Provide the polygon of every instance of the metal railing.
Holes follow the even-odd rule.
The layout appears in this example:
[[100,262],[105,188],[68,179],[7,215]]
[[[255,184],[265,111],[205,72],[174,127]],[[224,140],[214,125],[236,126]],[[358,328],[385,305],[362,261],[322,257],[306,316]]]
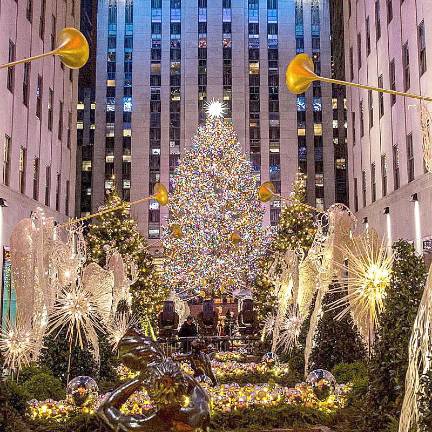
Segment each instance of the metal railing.
[[197,336],[195,337],[181,337],[159,338],[157,339],[166,356],[170,356],[176,353],[183,353],[190,352],[192,341],[197,339],[205,341],[207,346],[210,351],[240,351],[246,354],[252,354],[256,352],[256,348],[260,341],[259,336]]

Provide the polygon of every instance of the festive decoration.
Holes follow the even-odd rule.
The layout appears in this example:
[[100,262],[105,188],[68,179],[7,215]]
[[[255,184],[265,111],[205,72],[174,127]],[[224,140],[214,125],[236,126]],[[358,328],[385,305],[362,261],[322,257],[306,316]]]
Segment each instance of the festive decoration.
[[[114,431],[121,430],[128,431],[136,430],[162,432],[169,430],[193,430],[207,427],[209,420],[209,402],[207,394],[193,378],[183,373],[170,359],[166,359],[158,345],[135,331],[130,331],[120,342],[119,351],[125,365],[141,373],[136,377],[124,383],[103,400],[99,407],[97,412],[100,418]],[[122,414],[120,409],[133,393],[144,386],[155,407],[155,411],[150,415],[138,415]]]
[[316,397],[322,401],[326,400],[334,393],[337,384],[335,378],[328,370],[318,369],[311,372],[307,377],[306,381],[312,388]]
[[173,179],[174,192],[171,197],[168,225],[180,225],[182,232],[182,238],[171,235],[170,230],[165,230],[162,237],[166,255],[163,274],[166,285],[184,295],[197,295],[203,290],[206,294],[219,293],[229,294],[234,288],[240,289],[246,288],[251,280],[255,277],[257,260],[265,245],[266,234],[262,226],[263,213],[258,197],[250,163],[246,159],[237,140],[232,124],[224,122],[218,107],[213,102],[209,108],[211,112],[204,126],[200,127],[190,149],[186,151]]
[[405,380],[405,392],[399,425],[399,432],[409,432],[413,426],[420,427],[420,405],[419,401],[422,391],[422,377],[432,370],[432,335],[430,331],[432,320],[432,267],[430,267],[426,284],[414,324],[409,344],[409,361],[408,368]]
[[35,346],[38,342],[34,339],[34,335],[27,325],[22,323],[22,318],[18,316],[14,323],[7,321],[1,334],[0,341],[0,351],[4,353],[4,366],[14,372],[18,372],[23,366],[29,366],[33,358]]
[[343,305],[343,309],[336,318],[342,318],[350,312],[370,351],[374,341],[376,330],[379,324],[379,316],[383,310],[385,298],[390,282],[392,263],[392,256],[388,252],[387,246],[384,241],[379,239],[378,234],[370,228],[362,234],[356,237],[344,247],[344,254],[347,258],[348,276],[343,289],[347,289],[347,294],[333,304],[334,309]]
[[273,197],[276,192],[275,186],[272,182],[268,181],[269,182],[264,182],[259,188],[258,192],[259,196],[261,202],[265,203],[270,201]]
[[78,30],[74,28],[64,28],[59,34],[57,48],[51,51],[28,58],[1,65],[0,64],[0,69],[15,66],[19,64],[26,63],[42,58],[54,55],[59,56],[63,64],[72,69],[78,69],[82,67],[87,63],[89,56],[89,46],[87,41],[83,34]]
[[292,305],[288,308],[284,323],[282,327],[279,341],[279,345],[284,352],[290,352],[294,347],[298,345],[298,341],[304,320],[304,319],[300,314],[297,305]]
[[227,110],[226,106],[221,102],[217,100],[213,99],[212,100],[207,102],[205,105],[205,109],[206,113],[209,118],[223,118]]
[[[310,319],[310,323],[306,341],[304,354],[305,360],[305,376],[309,370],[309,359],[312,351],[315,334],[322,311],[322,303],[332,281],[340,275],[340,270],[337,266],[338,260],[343,261],[343,255],[335,253],[340,248],[344,246],[346,240],[349,236],[355,221],[347,207],[339,204],[332,205],[318,222],[318,227],[313,244],[309,252],[308,256],[316,266],[317,274],[316,285],[317,289],[314,306]],[[299,292],[299,297],[304,298],[304,293]]]
[[384,430],[388,425],[390,417],[399,418],[405,389],[405,379],[409,363],[409,352],[410,338],[418,310],[427,274],[422,257],[417,256],[414,246],[405,241],[398,241],[393,246],[394,259],[390,282],[384,302],[384,308],[379,319],[380,324],[369,364],[369,381],[366,410],[368,410],[367,423],[368,430]]
[[272,352],[267,352],[262,358],[262,362],[265,363],[273,365],[278,364],[280,360],[279,361],[279,357],[276,353]]
[[129,329],[133,328],[134,326],[138,324],[138,320],[134,317],[128,313],[123,312],[121,313],[117,313],[111,321],[109,322],[107,330],[108,335],[108,339],[112,347],[113,352],[117,351],[120,340],[125,336]]
[[[306,183],[303,175],[298,174],[292,188],[291,198],[282,209],[276,234],[269,248],[268,254],[261,260],[259,272],[255,282],[255,298],[257,303],[259,320],[264,320],[269,313],[275,315],[277,306],[279,301],[278,294],[279,281],[283,278],[289,278],[294,269],[289,265],[290,271],[286,269],[286,264],[285,254],[289,251],[291,259],[295,259],[291,252],[295,251],[298,258],[299,263],[304,260],[313,242],[316,231],[315,222],[315,212],[304,204],[306,193]],[[294,274],[293,282],[295,286],[299,276]],[[294,285],[293,287],[294,292],[298,290]]]
[[342,298],[345,294],[342,290],[338,290],[335,282],[324,296],[322,304],[322,313],[320,317],[314,337],[313,346],[310,358],[310,364],[311,368],[318,368],[325,367],[331,370],[337,365],[342,363],[349,364],[353,363],[357,361],[365,360],[366,356],[366,351],[364,343],[354,322],[350,314],[347,314],[339,320],[335,319],[336,313],[330,305]]
[[308,54],[304,53],[295,56],[291,61],[286,70],[286,85],[291,92],[295,94],[300,94],[306,92],[314,81],[318,81],[345,86],[349,86],[384,93],[427,101],[432,102],[432,98],[405,92],[396,91],[373,86],[343,81],[335,79],[319,76],[314,73],[314,65],[313,61]]
[[68,383],[67,388],[67,398],[75,405],[79,407],[83,407],[88,406],[94,404],[94,401],[97,399],[99,390],[96,382],[93,378],[86,376],[79,376],[74,378]]
[[157,314],[168,294],[168,290],[160,284],[152,258],[146,248],[146,242],[144,238],[139,232],[135,221],[129,215],[128,203],[122,201],[115,189],[109,193],[104,209],[118,207],[118,210],[101,215],[94,223],[90,225],[87,240],[89,251],[89,259],[101,266],[105,266],[114,271],[115,287],[113,302],[113,314],[118,311],[117,306],[123,300],[130,303],[130,292],[132,295],[132,306],[133,314],[144,327],[149,319],[155,323]]
[[426,168],[428,172],[432,172],[432,119],[431,115],[427,107],[424,103],[420,103],[419,107],[420,113],[420,122],[423,139],[423,156]]

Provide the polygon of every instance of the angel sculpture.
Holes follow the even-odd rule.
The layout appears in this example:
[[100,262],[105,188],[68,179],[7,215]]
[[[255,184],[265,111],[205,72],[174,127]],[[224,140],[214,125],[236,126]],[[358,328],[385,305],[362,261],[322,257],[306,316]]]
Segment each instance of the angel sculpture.
[[191,343],[191,352],[187,354],[180,354],[175,357],[176,361],[188,360],[194,373],[194,377],[199,381],[204,381],[209,378],[213,386],[219,385],[217,379],[212,369],[211,362],[210,358],[206,351],[207,344],[204,340],[195,339]]
[[[124,383],[112,392],[101,404],[97,412],[98,416],[115,432],[148,432],[184,432],[207,428],[209,423],[210,415],[208,395],[195,379],[181,371],[178,365],[165,356],[157,344],[137,330],[131,329],[119,343],[119,353],[123,363],[132,370],[139,372],[138,376]],[[132,394],[144,387],[146,389],[156,409],[147,415],[126,415],[121,412],[120,408]]]

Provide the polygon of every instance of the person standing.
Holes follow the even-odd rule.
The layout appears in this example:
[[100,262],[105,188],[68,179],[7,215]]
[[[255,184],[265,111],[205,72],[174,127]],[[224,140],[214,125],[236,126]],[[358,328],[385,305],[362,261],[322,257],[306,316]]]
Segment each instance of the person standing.
[[179,331],[178,336],[181,338],[187,338],[182,341],[182,353],[186,353],[190,351],[191,343],[192,338],[197,337],[198,334],[197,327],[192,316],[190,314],[182,325]]

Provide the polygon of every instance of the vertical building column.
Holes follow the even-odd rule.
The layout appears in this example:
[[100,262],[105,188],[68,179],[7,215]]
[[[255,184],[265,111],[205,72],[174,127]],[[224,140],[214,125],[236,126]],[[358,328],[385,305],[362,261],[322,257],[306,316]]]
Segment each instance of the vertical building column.
[[95,98],[96,102],[95,121],[96,126],[94,147],[93,154],[93,164],[92,169],[93,173],[92,182],[92,212],[96,211],[104,203],[105,191],[105,151],[106,129],[107,83],[107,58],[108,36],[108,0],[100,0],[98,8],[98,19],[97,30],[98,38],[96,60],[96,85]]
[[281,194],[287,196],[291,189],[291,185],[295,178],[298,168],[298,148],[297,125],[297,115],[296,96],[289,92],[285,83],[285,74],[287,65],[291,58],[295,56],[296,50],[296,41],[295,37],[288,37],[287,35],[295,34],[295,2],[288,0],[279,0],[279,88],[280,133],[281,184]]
[[[149,140],[150,118],[150,89],[149,85],[150,63],[150,52],[151,30],[150,22],[151,18],[151,0],[134,0],[134,20],[135,24],[133,38],[133,83],[132,102],[133,106],[132,111],[132,137],[131,152],[132,156],[131,167],[131,200],[133,201],[150,194],[149,187],[149,157],[150,151]],[[137,221],[139,230],[147,237],[148,235],[148,202],[132,207],[132,214]]]
[[222,34],[222,0],[207,0],[207,84],[207,101],[214,99],[222,101],[223,97],[223,71]]

